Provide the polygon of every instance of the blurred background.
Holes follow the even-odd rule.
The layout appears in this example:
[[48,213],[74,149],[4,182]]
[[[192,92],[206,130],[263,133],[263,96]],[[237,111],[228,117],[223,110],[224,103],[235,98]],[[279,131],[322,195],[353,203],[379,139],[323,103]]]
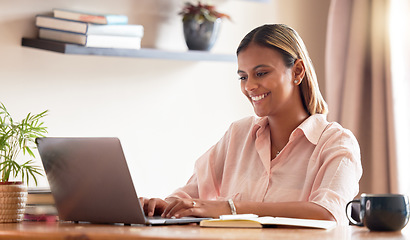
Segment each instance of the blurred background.
[[[54,8],[64,8],[83,11],[128,15],[130,24],[140,24],[144,26],[145,32],[142,42],[142,48],[153,48],[168,51],[184,52],[188,50],[184,41],[181,16],[177,15],[184,5],[184,0],[119,0],[113,1],[81,0],[18,0],[14,1],[0,0],[0,99],[16,119],[22,118],[29,112],[38,113],[49,108],[49,115],[44,119],[49,132],[47,136],[86,137],[117,137],[121,140],[137,192],[140,196],[153,197],[165,197],[188,180],[192,173],[195,160],[219,140],[233,121],[253,114],[252,107],[241,93],[238,79],[236,62],[204,61],[189,61],[162,59],[134,58],[63,54],[21,46],[21,37],[36,37],[38,32],[34,22],[36,15],[48,13]],[[321,90],[325,98],[336,90],[328,90],[333,77],[326,67],[330,13],[335,12],[335,1],[323,0],[300,1],[296,0],[267,0],[263,1],[239,0],[214,0],[205,2],[215,5],[218,11],[229,14],[233,21],[223,20],[219,37],[210,54],[226,54],[235,55],[236,48],[244,35],[254,28],[266,23],[284,23],[294,28],[304,40],[316,69]],[[378,192],[408,191],[409,187],[407,183],[399,187],[375,189],[368,185],[363,190]],[[408,60],[399,60],[394,66],[404,69],[410,67]],[[410,132],[408,127],[404,131],[407,135],[403,141],[404,149],[409,142]],[[406,125],[409,121],[408,110],[406,114],[398,124]],[[47,178],[41,177],[38,187],[48,186]],[[403,86],[409,91],[408,76]],[[395,180],[400,175],[395,163]],[[377,173],[368,176],[367,181],[375,177]],[[399,3],[396,11],[404,11]],[[403,35],[403,31],[399,30],[393,34]],[[403,164],[409,169],[407,157]],[[342,125],[349,128],[349,124],[342,121]],[[335,114],[333,120],[341,120]],[[400,23],[404,19],[395,19]]]

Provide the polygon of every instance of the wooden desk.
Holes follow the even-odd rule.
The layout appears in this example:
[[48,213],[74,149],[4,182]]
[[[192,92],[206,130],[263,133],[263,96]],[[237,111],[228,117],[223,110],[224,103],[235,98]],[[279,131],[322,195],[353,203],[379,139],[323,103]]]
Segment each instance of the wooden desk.
[[123,239],[165,240],[188,239],[244,239],[248,240],[257,239],[301,239],[305,240],[330,239],[346,239],[350,240],[363,239],[410,239],[409,230],[409,226],[401,231],[403,232],[371,232],[362,227],[339,227],[329,230],[282,228],[248,229],[208,228],[201,228],[195,225],[175,226],[157,226],[153,227],[137,226],[103,225],[63,223],[46,223],[24,222],[17,224],[0,224],[0,239],[36,239],[47,240],[51,239],[56,240],[62,239],[66,240]]

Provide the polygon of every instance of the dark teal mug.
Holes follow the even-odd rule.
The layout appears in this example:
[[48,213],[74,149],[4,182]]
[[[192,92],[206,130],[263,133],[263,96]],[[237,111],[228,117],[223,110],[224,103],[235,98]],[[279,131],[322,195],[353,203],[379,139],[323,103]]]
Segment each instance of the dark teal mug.
[[[365,226],[369,229],[375,231],[398,231],[405,227],[409,219],[409,201],[408,196],[399,194],[362,194],[360,198],[349,202],[346,206],[346,214],[351,224],[359,226]],[[355,221],[348,212],[349,206],[352,204],[359,204],[359,215],[360,219],[359,221]]]

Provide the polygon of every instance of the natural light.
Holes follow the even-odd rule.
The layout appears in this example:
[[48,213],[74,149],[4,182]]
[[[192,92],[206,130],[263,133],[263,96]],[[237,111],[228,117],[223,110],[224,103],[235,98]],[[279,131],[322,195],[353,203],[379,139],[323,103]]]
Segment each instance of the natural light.
[[392,49],[391,53],[392,59],[393,96],[395,116],[397,152],[399,183],[399,192],[410,195],[410,176],[409,172],[410,166],[410,112],[409,108],[410,104],[410,30],[409,26],[410,22],[410,1],[406,0],[391,0],[390,25],[390,32]]

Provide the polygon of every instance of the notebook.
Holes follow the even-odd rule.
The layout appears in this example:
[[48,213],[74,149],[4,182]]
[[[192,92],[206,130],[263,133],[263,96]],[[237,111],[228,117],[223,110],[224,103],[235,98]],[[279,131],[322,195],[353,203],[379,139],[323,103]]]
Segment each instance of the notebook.
[[198,218],[192,217],[175,219],[155,218],[146,218],[137,195],[120,142],[119,138],[37,138],[36,143],[45,171],[60,219],[66,221],[100,223],[113,223],[153,225],[176,224],[197,223],[207,218]]

